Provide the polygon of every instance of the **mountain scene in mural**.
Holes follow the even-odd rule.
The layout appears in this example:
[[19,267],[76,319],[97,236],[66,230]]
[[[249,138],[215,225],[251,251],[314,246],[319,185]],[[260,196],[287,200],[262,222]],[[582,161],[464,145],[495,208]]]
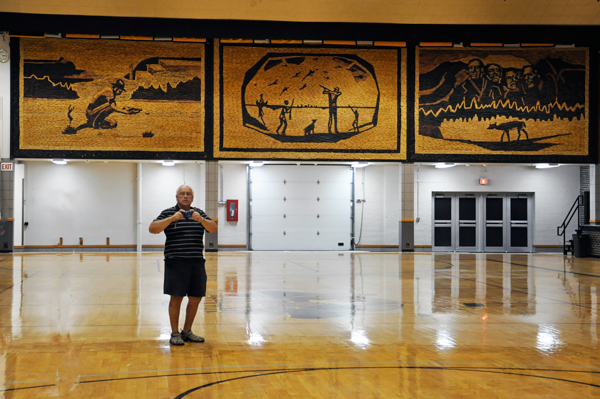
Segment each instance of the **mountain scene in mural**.
[[545,149],[553,153],[565,152],[567,148],[583,155],[587,150],[587,53],[586,49],[572,50],[520,50],[421,50],[418,80],[418,131],[417,148],[424,152],[441,146],[461,143],[469,145],[459,150],[468,153],[475,153],[483,149],[496,153],[535,153]]

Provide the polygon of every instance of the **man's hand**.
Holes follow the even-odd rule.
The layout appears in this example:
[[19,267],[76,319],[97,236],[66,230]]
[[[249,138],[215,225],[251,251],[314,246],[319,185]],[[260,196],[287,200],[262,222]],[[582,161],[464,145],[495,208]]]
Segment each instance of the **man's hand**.
[[205,219],[196,211],[194,211],[192,215],[192,219],[198,222],[202,223]]
[[153,234],[157,234],[165,230],[170,224],[178,221],[184,218],[183,213],[184,211],[180,209],[178,212],[174,213],[171,217],[160,220],[155,220],[150,224],[149,228],[149,232]]
[[184,218],[183,212],[185,212],[185,211],[181,209],[173,215],[170,219],[174,222],[178,221]]
[[125,106],[119,111],[125,114],[136,114],[141,112],[142,110],[138,108],[134,108],[126,106]]

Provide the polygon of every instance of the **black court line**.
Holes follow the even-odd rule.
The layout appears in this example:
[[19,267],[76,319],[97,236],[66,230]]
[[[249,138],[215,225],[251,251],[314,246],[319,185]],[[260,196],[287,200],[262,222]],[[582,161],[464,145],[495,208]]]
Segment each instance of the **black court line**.
[[[0,295],[9,290],[14,288],[14,284],[12,284],[12,285],[0,291]],[[35,272],[34,274],[30,275],[29,275],[22,280],[21,283],[25,282],[25,280],[29,279],[34,276],[40,273],[41,272]]]
[[[435,271],[442,270],[446,270],[451,269],[455,265],[451,262],[439,260],[434,259],[434,262],[443,263],[450,265],[448,267],[435,269]],[[466,268],[467,266],[467,265],[463,263],[459,263],[459,264],[462,268]]]
[[24,390],[31,389],[41,388],[52,387],[56,386],[56,384],[49,384],[47,385],[43,385],[27,387],[14,388],[10,388],[2,390],[0,390],[0,392],[8,392]]
[[[185,373],[169,374],[118,378],[102,379],[78,382],[77,384],[86,384],[160,378],[206,375],[216,375],[238,373],[254,373],[253,375],[230,378],[209,383],[193,388],[178,395],[175,399],[180,399],[195,391],[215,385],[228,382],[250,378],[280,374],[299,372],[322,371],[368,370],[366,369],[376,370],[383,369],[430,370],[476,372],[502,374],[545,379],[577,384],[598,388],[600,388],[600,385],[568,379],[546,376],[518,373],[518,371],[527,372],[541,372],[591,374],[600,374],[600,371],[563,369],[534,368],[488,367],[474,367],[458,366],[454,367],[434,366],[352,366],[350,367],[309,367],[293,369],[276,369],[238,370]],[[43,388],[56,386],[54,383],[45,385],[17,388],[10,388],[0,391],[5,392],[39,388]]]
[[[509,291],[511,292],[523,294],[537,298],[552,301],[559,303],[578,306],[582,308],[593,309],[593,306],[586,306],[586,304],[569,302],[553,298],[544,297],[537,294],[534,294],[516,289],[510,288]],[[473,282],[477,284],[482,284],[491,287],[497,288],[503,290],[508,290],[503,286],[501,286],[487,282],[481,282],[471,278],[463,277],[458,276],[458,279]],[[518,266],[537,268],[541,268],[537,266],[531,266],[519,264],[514,264]],[[543,269],[555,272],[561,273],[561,271],[554,270],[552,269],[542,268]],[[511,264],[513,263],[500,261],[492,260],[495,262],[502,263]],[[448,263],[449,262],[434,260],[434,262]],[[440,270],[447,270],[450,268],[445,268],[443,269],[437,269]],[[451,267],[454,267],[454,264],[451,264]],[[594,277],[600,277],[599,275]]]
[[319,272],[319,270],[316,270],[306,266],[300,263],[287,259],[285,261],[300,267],[304,268],[313,272]]
[[[378,369],[414,369],[429,370],[478,372],[520,376],[524,377],[539,378],[563,382],[578,384],[593,387],[600,388],[600,385],[561,378],[518,373],[503,371],[500,369],[482,369],[454,367],[423,366],[403,367],[395,367],[391,366],[385,367],[380,366],[378,367],[355,367],[305,368],[289,370],[275,370],[265,373],[262,372],[255,375],[245,376],[226,379],[209,383],[193,388],[178,395],[173,399],[181,399],[193,392],[215,385],[245,379],[266,376],[291,373],[313,371],[349,370]],[[541,371],[536,369],[527,371]]]
[[497,260],[491,259],[486,259],[486,261],[488,261],[519,266],[530,268],[534,268],[539,269],[546,270],[554,272],[562,273],[566,273],[590,277],[600,278],[600,275],[596,275],[592,274],[576,272],[572,271],[560,270],[552,269],[544,267],[525,264],[522,264]]

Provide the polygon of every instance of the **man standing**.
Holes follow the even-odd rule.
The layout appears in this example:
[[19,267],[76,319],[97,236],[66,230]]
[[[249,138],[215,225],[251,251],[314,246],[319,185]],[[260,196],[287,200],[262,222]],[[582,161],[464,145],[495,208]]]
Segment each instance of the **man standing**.
[[329,133],[332,133],[332,126],[333,126],[335,133],[339,133],[337,126],[337,101],[338,97],[342,94],[339,88],[335,87],[333,91],[321,85],[324,89],[323,94],[328,94],[328,107],[329,111],[328,130]]
[[260,94],[260,99],[256,101],[256,105],[258,109],[258,117],[266,129],[266,125],[264,119],[264,113],[263,108],[267,106],[269,101],[265,101],[263,98],[263,94]]
[[289,103],[288,100],[284,100],[284,106],[281,106],[281,110],[279,118],[280,120],[280,124],[276,130],[276,131],[279,135],[279,129],[283,127],[281,134],[284,135],[287,128],[287,119],[286,114],[289,114],[291,120],[291,110],[292,110],[291,106],[288,106]]
[[[194,196],[192,188],[186,185],[182,185],[177,189],[176,196],[177,204],[173,207],[163,210],[160,214],[149,226],[150,233],[157,234],[164,231],[166,235],[165,252],[164,294],[170,295],[169,310],[169,316],[172,333],[170,341],[171,345],[182,345],[186,342],[204,342],[204,338],[192,333],[191,328],[201,300],[206,294],[206,288],[207,276],[205,268],[205,260],[203,256],[203,236],[205,230],[212,233],[218,230],[217,224],[208,217],[205,212],[198,208],[191,207]],[[178,329],[181,304],[184,296],[188,296],[188,302],[183,329],[180,333]]]

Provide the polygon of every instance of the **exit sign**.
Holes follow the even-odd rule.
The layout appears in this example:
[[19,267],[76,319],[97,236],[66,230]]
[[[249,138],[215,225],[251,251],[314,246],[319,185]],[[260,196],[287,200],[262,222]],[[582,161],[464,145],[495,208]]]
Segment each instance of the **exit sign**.
[[0,170],[3,171],[13,171],[13,163],[6,163],[2,162],[1,165]]

